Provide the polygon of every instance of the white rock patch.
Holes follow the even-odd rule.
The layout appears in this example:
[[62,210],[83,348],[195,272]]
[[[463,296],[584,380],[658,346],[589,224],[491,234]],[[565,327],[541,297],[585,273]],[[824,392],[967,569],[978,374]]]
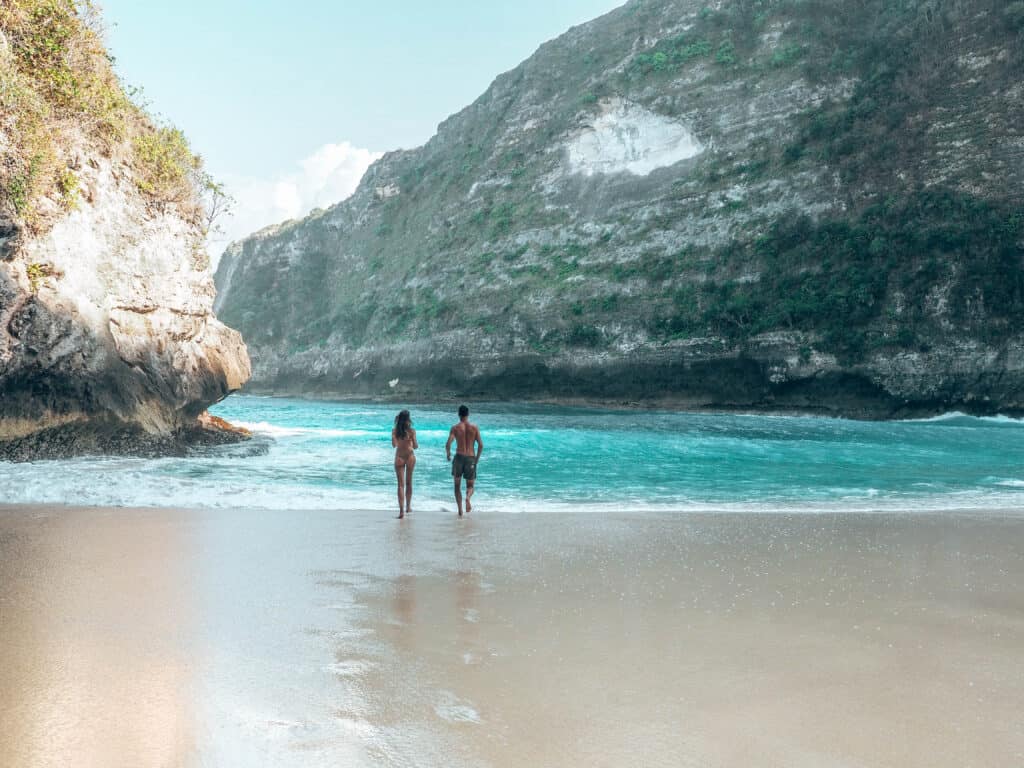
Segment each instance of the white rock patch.
[[641,106],[620,100],[615,100],[606,104],[603,112],[591,124],[580,131],[567,147],[570,170],[587,176],[625,172],[641,176],[701,154],[705,149],[686,125],[678,121],[655,113]]

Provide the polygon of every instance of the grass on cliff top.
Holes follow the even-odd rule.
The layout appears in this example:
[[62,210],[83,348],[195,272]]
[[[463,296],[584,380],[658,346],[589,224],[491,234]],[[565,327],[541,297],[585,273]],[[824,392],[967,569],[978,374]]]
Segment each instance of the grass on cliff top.
[[0,166],[0,185],[8,211],[37,232],[48,226],[39,204],[46,197],[60,202],[65,209],[77,206],[78,182],[66,150],[82,138],[101,153],[132,164],[138,189],[154,204],[175,206],[182,215],[200,225],[203,219],[201,196],[213,183],[202,170],[201,159],[192,152],[184,135],[174,128],[157,124],[129,95],[112,69],[112,61],[103,44],[101,17],[92,0],[4,0],[0,5],[0,129],[10,141]]

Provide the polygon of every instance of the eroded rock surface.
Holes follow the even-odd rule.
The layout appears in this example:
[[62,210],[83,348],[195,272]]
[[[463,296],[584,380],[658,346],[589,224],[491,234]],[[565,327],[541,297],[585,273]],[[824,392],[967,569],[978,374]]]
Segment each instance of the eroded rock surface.
[[182,451],[190,443],[225,439],[198,424],[201,412],[247,382],[251,369],[242,336],[217,320],[213,313],[214,288],[198,228],[169,208],[160,210],[148,205],[136,188],[128,171],[107,157],[83,158],[78,173],[83,189],[81,202],[46,232],[38,235],[11,223],[18,246],[0,265],[0,458],[22,459],[99,452],[156,454]]
[[566,147],[570,172],[589,176],[624,172],[640,176],[645,176],[660,168],[667,168],[700,155],[705,149],[685,124],[658,114],[632,103],[616,99],[602,104],[600,112],[591,123],[581,128]]

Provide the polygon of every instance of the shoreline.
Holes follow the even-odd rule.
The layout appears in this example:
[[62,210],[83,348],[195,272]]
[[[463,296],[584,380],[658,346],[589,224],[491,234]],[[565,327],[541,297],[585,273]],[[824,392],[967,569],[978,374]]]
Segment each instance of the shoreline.
[[802,508],[782,509],[702,508],[692,509],[670,508],[570,509],[564,508],[509,511],[474,507],[474,512],[459,519],[454,507],[442,510],[421,507],[404,520],[398,519],[392,507],[322,507],[296,508],[240,506],[186,506],[177,504],[164,506],[128,505],[101,505],[55,502],[0,502],[0,516],[22,513],[51,513],[61,511],[80,513],[136,512],[151,515],[167,514],[184,515],[288,514],[299,517],[335,516],[339,521],[350,520],[392,521],[396,524],[414,525],[416,520],[500,520],[521,518],[586,519],[598,525],[602,519],[642,520],[656,518],[668,520],[726,519],[803,520],[857,519],[876,520],[890,518],[894,520],[985,521],[1004,521],[1015,522],[1024,520],[1024,502],[1018,507],[985,507],[975,506],[959,508],[924,507],[917,509],[848,509]]

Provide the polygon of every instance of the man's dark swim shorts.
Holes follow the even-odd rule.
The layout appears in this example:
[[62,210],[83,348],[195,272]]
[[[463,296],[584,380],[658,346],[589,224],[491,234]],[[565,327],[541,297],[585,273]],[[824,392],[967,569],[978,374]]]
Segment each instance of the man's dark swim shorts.
[[474,481],[476,477],[476,457],[456,454],[452,463],[452,476],[458,478],[464,477],[468,481]]

